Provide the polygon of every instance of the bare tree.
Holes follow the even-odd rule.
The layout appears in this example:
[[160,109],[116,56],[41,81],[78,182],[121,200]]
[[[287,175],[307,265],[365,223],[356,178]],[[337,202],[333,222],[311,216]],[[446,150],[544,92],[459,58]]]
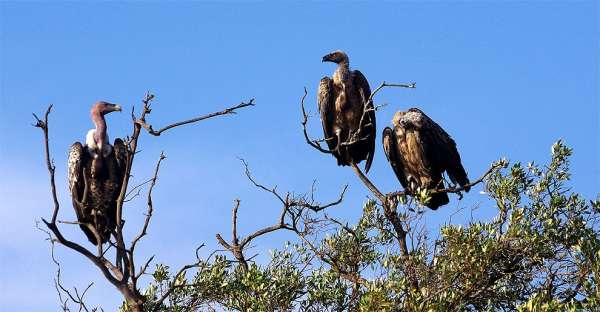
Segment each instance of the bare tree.
[[[253,99],[228,108],[223,110],[165,126],[156,131],[146,119],[152,110],[151,105],[154,95],[147,93],[143,100],[142,113],[137,117],[133,108],[131,114],[133,129],[132,134],[126,138],[127,157],[124,178],[117,202],[117,226],[107,247],[99,243],[96,250],[91,250],[64,236],[59,228],[59,224],[80,224],[79,222],[63,221],[58,219],[60,207],[55,181],[55,165],[51,156],[49,138],[49,116],[53,105],[48,107],[42,119],[34,114],[36,121],[34,126],[43,130],[46,164],[50,177],[50,185],[54,206],[50,221],[43,218],[52,247],[53,260],[58,268],[55,282],[63,310],[68,312],[68,299],[78,305],[79,311],[94,311],[98,309],[89,310],[84,301],[84,297],[91,284],[82,292],[75,289],[73,294],[61,285],[60,278],[60,265],[54,256],[54,244],[57,243],[85,257],[97,267],[105,278],[121,293],[129,309],[136,312],[143,311],[145,299],[141,293],[138,281],[148,268],[154,257],[147,259],[140,267],[136,266],[135,250],[139,241],[146,235],[153,213],[152,192],[156,184],[161,163],[165,159],[165,155],[161,153],[154,170],[152,178],[142,184],[129,188],[129,184],[135,155],[138,151],[138,141],[143,129],[153,136],[158,136],[168,130],[181,126],[198,122],[222,115],[236,114],[239,109],[255,105]],[[144,224],[137,235],[126,245],[123,232],[124,222],[122,217],[124,204],[139,194],[139,189],[146,183],[150,183],[147,195],[147,210]],[[116,251],[116,260],[112,261],[107,258],[107,252],[112,248]],[[198,265],[199,261],[183,267],[180,271],[182,273]],[[84,199],[88,192],[87,187],[84,193]],[[95,232],[94,227],[88,225],[91,230]],[[66,294],[67,298],[63,299]]]

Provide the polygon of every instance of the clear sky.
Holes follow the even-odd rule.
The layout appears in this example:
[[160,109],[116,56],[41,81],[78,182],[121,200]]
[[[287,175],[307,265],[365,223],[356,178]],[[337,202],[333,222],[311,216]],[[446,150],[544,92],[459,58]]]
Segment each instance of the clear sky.
[[[504,157],[514,161],[548,162],[551,143],[562,137],[574,149],[572,186],[589,198],[596,197],[600,190],[599,67],[599,8],[596,1],[479,2],[293,3],[109,2],[61,2],[0,2],[0,311],[49,311],[58,306],[53,284],[54,270],[45,236],[34,227],[35,220],[51,214],[51,201],[40,130],[33,128],[31,112],[42,113],[49,103],[56,105],[51,117],[51,146],[57,169],[58,192],[62,203],[61,219],[74,220],[66,185],[66,156],[71,143],[82,140],[92,125],[88,112],[94,101],[103,100],[122,104],[127,112],[150,90],[157,95],[150,121],[156,126],[216,110],[256,97],[257,106],[231,116],[169,131],[159,138],[144,136],[134,172],[136,182],[148,177],[161,150],[167,154],[155,193],[155,214],[148,237],[137,247],[141,256],[156,255],[156,260],[176,268],[193,259],[195,245],[207,243],[205,252],[216,248],[215,233],[229,235],[230,212],[234,198],[241,198],[240,223],[242,233],[276,222],[279,207],[272,198],[252,187],[246,179],[238,157],[246,158],[259,182],[278,185],[280,190],[306,191],[316,178],[318,199],[333,200],[345,182],[350,185],[346,202],[329,213],[346,220],[356,220],[368,192],[348,168],[336,167],[334,158],[316,152],[303,142],[299,101],[305,85],[309,92],[307,107],[316,111],[315,93],[320,77],[333,73],[334,65],[320,62],[323,55],[338,48],[348,52],[353,67],[362,70],[374,88],[382,82],[417,82],[417,89],[386,89],[376,97],[377,104],[388,104],[378,115],[378,137],[396,110],[419,107],[445,128],[456,140],[470,178],[477,178],[494,160]],[[88,295],[90,303],[101,304],[110,312],[121,302],[118,294],[89,262],[60,246],[56,254],[63,264],[64,284],[83,287],[92,281],[96,283]],[[480,205],[474,216],[485,219],[496,212],[477,188],[462,199],[425,216],[433,235],[457,208]],[[385,192],[400,187],[378,143],[370,178]],[[107,117],[111,137],[128,135],[131,129],[129,113],[113,113]],[[126,208],[127,231],[137,230],[146,207],[141,199]],[[254,251],[263,254],[280,245],[291,236],[276,234],[258,240]],[[89,246],[79,229],[64,227],[68,235]],[[319,119],[311,120],[312,135],[322,135]],[[453,216],[452,223],[465,223],[467,212]]]

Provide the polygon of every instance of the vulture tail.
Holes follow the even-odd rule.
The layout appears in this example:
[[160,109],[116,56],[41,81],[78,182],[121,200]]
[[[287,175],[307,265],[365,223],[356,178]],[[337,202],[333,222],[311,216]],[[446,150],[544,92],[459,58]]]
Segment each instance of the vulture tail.
[[[440,207],[449,203],[449,198],[447,193],[443,192],[441,193],[436,193],[429,195],[431,196],[430,201],[425,205],[428,207],[432,209],[432,210],[436,210]],[[437,188],[438,189],[444,189],[444,184],[440,183]]]
[[449,203],[449,198],[447,194],[448,193],[435,193],[437,194],[432,194],[431,197],[430,201],[425,205],[433,210],[436,210],[441,206],[445,205]]

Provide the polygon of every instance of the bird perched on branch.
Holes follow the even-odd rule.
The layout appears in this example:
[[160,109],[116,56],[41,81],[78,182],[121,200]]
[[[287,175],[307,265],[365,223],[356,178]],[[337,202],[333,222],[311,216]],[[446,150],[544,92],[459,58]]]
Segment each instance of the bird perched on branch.
[[358,70],[350,70],[348,57],[343,51],[336,51],[326,55],[322,58],[322,62],[332,62],[338,65],[332,78],[326,77],[321,78],[318,94],[318,107],[320,112],[325,139],[329,149],[335,157],[339,166],[346,166],[352,163],[357,164],[366,158],[365,171],[369,171],[374,156],[376,132],[375,110],[371,98],[371,90],[368,82],[364,75]]
[[115,230],[116,222],[116,203],[120,192],[123,179],[126,170],[125,166],[127,158],[127,148],[121,139],[115,139],[114,145],[110,145],[107,131],[107,127],[104,115],[114,111],[121,111],[121,106],[101,101],[93,105],[91,112],[91,118],[95,125],[95,129],[88,130],[85,145],[75,142],[70,149],[68,163],[68,180],[73,204],[79,224],[89,241],[95,245],[105,243],[109,240],[111,232]]
[[[419,189],[426,190],[444,189],[443,173],[446,172],[452,182],[466,188],[465,191],[469,191],[467,174],[464,169],[454,140],[436,123],[420,110],[416,108],[412,108],[405,112],[397,111],[392,119],[393,129],[386,127],[383,132],[383,145],[386,156],[402,186],[414,194]],[[426,206],[434,210],[448,203],[449,199],[446,192],[432,193]]]

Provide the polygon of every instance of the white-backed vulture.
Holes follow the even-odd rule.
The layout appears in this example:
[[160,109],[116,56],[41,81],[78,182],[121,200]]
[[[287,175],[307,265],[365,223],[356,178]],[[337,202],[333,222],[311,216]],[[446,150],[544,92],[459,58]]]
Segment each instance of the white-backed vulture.
[[[121,139],[115,139],[114,146],[110,146],[104,115],[114,111],[121,111],[121,106],[100,101],[91,108],[91,117],[96,127],[88,131],[85,146],[76,141],[70,148],[68,164],[68,174],[69,186],[76,215],[81,228],[90,242],[95,245],[105,243],[109,240],[111,232],[115,230],[116,222],[116,202],[119,195],[125,171],[125,165],[127,157],[127,149]],[[94,228],[99,237],[96,237],[90,227]]]
[[335,62],[338,66],[334,73],[332,78],[323,77],[320,82],[318,97],[318,107],[320,112],[325,139],[329,149],[335,157],[339,166],[345,166],[351,163],[357,164],[366,158],[365,171],[369,171],[374,156],[376,135],[376,127],[375,112],[372,101],[367,102],[371,95],[370,85],[364,75],[359,70],[350,70],[348,57],[343,51],[336,51],[324,56],[322,62]]
[[[402,186],[413,193],[418,188],[431,190],[444,188],[443,174],[445,171],[452,182],[463,187],[469,183],[467,175],[462,165],[455,141],[436,123],[420,110],[416,108],[412,108],[405,112],[400,111],[395,113],[392,122],[394,129],[386,127],[383,132],[383,145],[386,156]],[[426,206],[434,210],[443,205],[447,204],[449,200],[447,193],[434,193]],[[467,187],[465,191],[470,191]]]

